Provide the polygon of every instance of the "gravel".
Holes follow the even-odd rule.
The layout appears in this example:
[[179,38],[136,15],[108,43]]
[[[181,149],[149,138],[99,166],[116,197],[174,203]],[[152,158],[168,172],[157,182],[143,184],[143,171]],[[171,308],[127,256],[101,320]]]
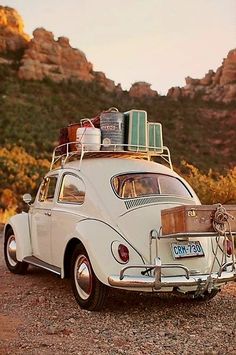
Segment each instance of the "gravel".
[[71,291],[69,280],[62,280],[49,272],[31,266],[25,276],[11,274],[6,268],[3,258],[3,238],[0,238],[0,355],[11,354],[75,354],[79,355],[100,354],[187,354],[203,354],[210,355],[236,354],[236,283],[230,284],[224,287],[221,293],[209,302],[198,302],[174,295],[141,293],[111,290],[104,310],[100,312],[92,312],[81,310],[76,303]]

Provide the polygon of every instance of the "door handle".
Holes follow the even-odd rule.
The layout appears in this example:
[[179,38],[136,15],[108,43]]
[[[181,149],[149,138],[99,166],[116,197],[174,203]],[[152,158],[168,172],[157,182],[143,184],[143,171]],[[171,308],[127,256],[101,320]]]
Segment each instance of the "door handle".
[[44,214],[47,216],[51,216],[51,212],[45,212]]

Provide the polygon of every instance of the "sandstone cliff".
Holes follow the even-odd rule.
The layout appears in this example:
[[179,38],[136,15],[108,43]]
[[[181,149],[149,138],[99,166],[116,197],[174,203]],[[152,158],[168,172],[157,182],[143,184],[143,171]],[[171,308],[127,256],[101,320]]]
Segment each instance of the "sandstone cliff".
[[33,37],[24,53],[19,70],[18,74],[21,79],[30,80],[41,80],[46,77],[48,77],[57,82],[68,79],[81,80],[88,82],[94,80],[94,76],[92,72],[92,64],[87,61],[84,53],[77,49],[71,47],[67,38],[63,37],[59,37],[56,41],[52,33],[42,28],[38,28],[33,33]]
[[136,98],[143,97],[153,97],[158,95],[158,93],[154,90],[151,89],[151,84],[144,82],[135,82],[131,87],[129,91],[129,95],[132,97],[138,97]]
[[228,103],[232,101],[236,100],[236,49],[232,49],[228,54],[227,58],[223,60],[222,65],[214,72],[213,70],[209,70],[207,74],[201,79],[194,79],[188,76],[185,80],[187,85],[182,88],[178,87],[172,87],[168,92],[168,96],[172,97],[176,99],[183,97],[187,97],[194,98],[200,96],[203,100],[207,101],[212,100],[212,101]]
[[[41,28],[36,29],[31,40],[28,35],[24,33],[24,24],[19,14],[12,8],[0,6],[0,64],[10,64],[9,58],[5,55],[9,52],[13,52],[22,49],[23,54],[18,71],[19,78],[25,80],[42,80],[47,77],[57,82],[69,80],[81,80],[87,82],[96,82],[107,91],[118,93],[122,92],[121,84],[115,85],[114,81],[107,78],[103,72],[95,72],[92,65],[81,50],[72,48],[67,37],[54,38],[53,33]],[[210,101],[224,102],[227,103],[236,100],[236,49],[229,52],[227,57],[216,71],[211,70],[201,79],[186,78],[186,84],[183,88],[177,87],[172,87],[168,92],[167,96],[177,99],[184,97],[195,98],[200,96],[203,100]],[[131,87],[129,91],[129,96],[134,98],[159,96],[157,92],[151,89],[151,85],[145,82],[136,82]]]
[[33,37],[24,53],[18,73],[19,78],[26,80],[41,80],[47,77],[57,82],[65,80],[81,80],[87,82],[97,81],[98,83],[108,91],[120,91],[120,85],[116,86],[114,82],[106,77],[104,73],[93,71],[93,66],[87,59],[84,53],[78,49],[72,48],[69,42],[69,39],[65,37],[59,37],[58,40],[55,40],[52,32],[47,31],[42,28],[37,28],[33,33]]
[[0,53],[5,53],[9,51],[16,51],[26,47],[29,40],[29,36],[24,33],[24,26],[23,21],[19,14],[12,8],[0,6]]
[[[64,80],[81,80],[87,82],[97,81],[105,90],[112,92],[118,92],[122,91],[120,84],[116,85],[114,81],[108,79],[104,73],[93,71],[93,66],[87,59],[84,53],[78,49],[72,48],[67,37],[60,37],[55,41],[53,33],[41,28],[36,29],[33,33],[33,38],[30,40],[29,36],[24,33],[24,26],[23,21],[19,14],[12,8],[0,6],[0,53],[4,54],[10,51],[14,52],[20,49],[24,50],[18,73],[19,78],[25,80],[41,80],[47,77],[57,82]],[[0,57],[0,64],[7,64],[11,62],[4,57]]]

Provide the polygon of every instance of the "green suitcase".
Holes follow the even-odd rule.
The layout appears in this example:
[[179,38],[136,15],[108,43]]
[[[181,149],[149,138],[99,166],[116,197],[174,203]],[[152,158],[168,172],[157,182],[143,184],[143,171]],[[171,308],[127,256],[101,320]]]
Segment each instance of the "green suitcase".
[[148,125],[148,141],[149,151],[153,151],[158,153],[162,153],[163,151],[163,144],[162,131],[162,127],[161,123],[155,123],[149,122]]
[[132,151],[143,152],[147,152],[148,148],[147,147],[148,143],[147,130],[147,112],[142,110],[131,110],[129,111],[124,113],[125,119],[125,133],[126,131],[125,138],[125,143],[128,144],[127,149],[127,150]]

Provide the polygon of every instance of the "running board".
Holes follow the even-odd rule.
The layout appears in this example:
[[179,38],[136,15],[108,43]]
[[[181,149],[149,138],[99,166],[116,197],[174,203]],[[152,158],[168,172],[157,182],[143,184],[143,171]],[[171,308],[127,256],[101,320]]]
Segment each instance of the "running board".
[[54,273],[58,275],[61,275],[61,270],[60,268],[47,263],[33,256],[28,256],[23,259],[23,261],[28,263],[29,264],[45,269]]

